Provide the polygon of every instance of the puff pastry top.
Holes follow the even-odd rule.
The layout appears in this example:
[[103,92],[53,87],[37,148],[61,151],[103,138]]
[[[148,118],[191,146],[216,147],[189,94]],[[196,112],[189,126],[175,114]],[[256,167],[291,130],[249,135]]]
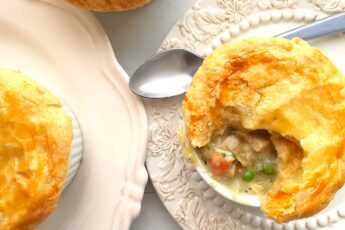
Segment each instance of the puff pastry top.
[[311,47],[304,41],[300,39],[289,40],[280,38],[251,38],[238,42],[230,43],[217,49],[205,59],[203,64],[196,73],[184,99],[182,110],[188,138],[193,147],[200,147],[206,145],[214,135],[221,134],[227,126],[238,126],[249,130],[264,129],[269,131],[277,152],[278,174],[272,187],[262,200],[261,208],[267,216],[280,223],[314,214],[326,206],[333,197],[336,191],[344,184],[345,162],[344,146],[345,140],[345,79],[343,75],[321,51]]
[[67,0],[67,1],[76,6],[81,7],[92,10],[99,11],[125,11],[123,10],[133,9],[144,5],[150,2],[150,0]]
[[46,217],[56,206],[65,179],[72,136],[72,130],[71,119],[62,111],[60,102],[47,90],[18,72],[0,69],[0,229],[4,230],[11,229],[31,229]]

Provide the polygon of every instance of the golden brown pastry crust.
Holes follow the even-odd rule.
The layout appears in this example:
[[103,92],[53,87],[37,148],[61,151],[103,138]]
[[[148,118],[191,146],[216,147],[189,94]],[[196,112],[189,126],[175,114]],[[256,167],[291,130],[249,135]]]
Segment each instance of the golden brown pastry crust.
[[68,159],[72,137],[72,129],[71,120],[61,109],[61,105],[58,99],[38,84],[17,72],[9,70],[0,69],[0,192],[0,230],[32,229],[50,214],[56,206],[60,195],[67,171]]
[[109,11],[122,11],[136,8],[144,5],[150,2],[150,0],[67,0],[67,1],[76,6],[96,11],[104,11],[102,12]]
[[263,197],[261,208],[267,216],[280,223],[312,215],[326,206],[333,197],[336,191],[343,186],[345,178],[344,150],[345,136],[345,79],[343,75],[320,50],[310,47],[307,43],[300,39],[289,40],[280,38],[251,38],[238,42],[230,43],[219,48],[206,58],[204,62],[195,75],[183,102],[182,110],[188,137],[193,147],[200,147],[206,145],[212,136],[222,133],[227,126],[240,126],[249,130],[264,129],[270,131],[278,156],[278,175],[270,191]]

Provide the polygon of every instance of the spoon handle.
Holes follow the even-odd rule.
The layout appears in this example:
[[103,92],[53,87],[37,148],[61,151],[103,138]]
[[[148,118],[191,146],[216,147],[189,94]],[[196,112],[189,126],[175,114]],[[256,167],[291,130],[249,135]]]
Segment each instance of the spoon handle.
[[325,35],[341,32],[345,31],[345,12],[342,12],[325,18],[306,25],[297,28],[281,34],[276,36],[277,37],[281,37],[291,39],[295,37],[297,37],[301,38],[305,40],[309,40],[315,38]]

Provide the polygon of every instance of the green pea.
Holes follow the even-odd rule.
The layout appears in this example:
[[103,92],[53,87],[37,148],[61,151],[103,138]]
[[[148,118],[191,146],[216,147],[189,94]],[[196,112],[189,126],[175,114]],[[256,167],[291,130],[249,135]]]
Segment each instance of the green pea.
[[242,179],[246,181],[250,181],[253,180],[254,176],[255,176],[254,172],[250,171],[245,171],[242,176]]
[[271,163],[263,163],[262,168],[262,170],[261,170],[264,174],[269,175],[275,175],[276,173],[276,168],[275,164]]

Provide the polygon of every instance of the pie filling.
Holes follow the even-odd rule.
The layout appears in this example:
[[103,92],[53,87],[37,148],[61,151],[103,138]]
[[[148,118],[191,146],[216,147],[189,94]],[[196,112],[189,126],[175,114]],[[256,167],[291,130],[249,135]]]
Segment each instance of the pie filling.
[[264,130],[251,131],[229,128],[221,135],[213,138],[208,145],[196,150],[209,172],[220,182],[235,192],[256,195],[263,195],[268,191],[274,180],[276,175],[276,162],[277,154],[268,132]]

